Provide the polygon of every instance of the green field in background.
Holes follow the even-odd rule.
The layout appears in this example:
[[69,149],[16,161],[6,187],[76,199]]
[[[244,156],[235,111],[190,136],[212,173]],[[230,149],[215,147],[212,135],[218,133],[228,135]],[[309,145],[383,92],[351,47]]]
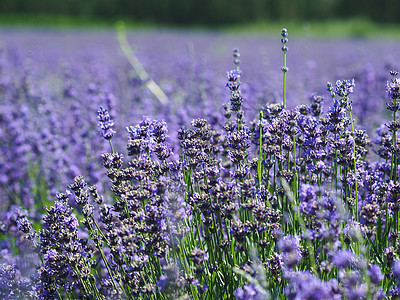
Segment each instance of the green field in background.
[[[127,28],[136,29],[146,29],[201,30],[217,30],[228,33],[253,33],[260,34],[275,35],[284,27],[289,28],[291,36],[295,35],[299,37],[343,37],[366,38],[400,38],[400,25],[396,24],[380,24],[374,23],[366,19],[354,19],[350,20],[331,20],[324,22],[296,22],[288,21],[251,23],[238,25],[213,27],[197,26],[190,26],[182,27],[150,23],[126,21],[125,23]],[[63,16],[41,15],[0,15],[0,27],[5,28],[9,27],[28,28],[71,29],[95,30],[100,29],[113,29],[118,20],[107,20],[79,17]]]

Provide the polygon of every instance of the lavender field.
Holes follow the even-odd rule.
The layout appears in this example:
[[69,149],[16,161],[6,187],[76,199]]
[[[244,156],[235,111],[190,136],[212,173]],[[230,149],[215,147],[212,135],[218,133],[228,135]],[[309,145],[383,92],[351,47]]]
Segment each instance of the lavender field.
[[400,279],[400,140],[397,135],[400,125],[397,114],[400,107],[400,41],[371,39],[330,39],[291,36],[289,28],[272,36],[201,31],[146,30],[128,31],[96,31],[0,29],[0,299],[398,299]]

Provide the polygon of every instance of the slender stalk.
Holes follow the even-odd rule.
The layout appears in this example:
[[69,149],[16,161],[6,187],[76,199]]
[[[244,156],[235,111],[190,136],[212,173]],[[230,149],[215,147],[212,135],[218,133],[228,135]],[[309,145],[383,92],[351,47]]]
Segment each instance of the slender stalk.
[[283,76],[283,109],[287,108],[286,107],[286,75],[287,71],[286,60],[286,52],[284,52],[284,59]]
[[110,147],[113,154],[115,153],[112,142],[111,141],[110,139],[109,141]]
[[[84,288],[85,292],[89,295],[90,293],[85,281],[83,279],[79,271],[76,267],[73,267],[73,269],[74,273],[78,276],[78,280],[79,279],[81,283]],[[62,299],[61,296],[60,299]]]
[[140,79],[149,91],[159,100],[162,105],[166,106],[170,101],[168,97],[161,88],[155,81],[150,78],[148,74],[139,60],[136,56],[128,41],[126,36],[125,27],[123,22],[119,22],[117,25],[117,36],[120,47],[125,56],[137,74]]
[[[356,219],[357,223],[359,221],[358,204],[358,183],[357,174],[356,155],[356,149],[355,140],[353,137],[353,157],[354,167],[355,185],[355,209]],[[349,111],[349,115],[351,123],[351,127],[353,135],[354,137],[354,125],[351,111]]]
[[259,135],[260,133],[259,142],[259,156],[257,169],[258,181],[259,185],[259,189],[261,190],[262,174],[262,160],[263,156],[262,143],[263,127],[262,126],[263,112],[261,109],[259,116]]
[[283,74],[283,109],[287,108],[286,107],[286,73],[288,70],[286,62],[286,54],[288,50],[286,44],[288,41],[288,37],[287,39],[288,33],[286,28],[283,28],[281,32],[282,40],[281,38],[283,55],[284,60],[283,62],[284,64],[281,70],[282,70]]
[[294,174],[293,185],[293,189],[294,197],[297,199],[298,182],[297,175],[297,164],[296,159],[297,161],[296,154],[296,136],[294,133],[293,138],[293,147],[294,165]]
[[[397,172],[397,154],[393,150],[391,157],[391,171],[390,180],[392,180],[393,178],[394,182],[396,182]],[[394,150],[397,142],[397,132],[398,131],[394,130],[392,136],[392,145]],[[396,120],[396,111],[393,111],[393,122],[397,121]],[[395,107],[396,105],[396,99],[393,99],[394,105]]]

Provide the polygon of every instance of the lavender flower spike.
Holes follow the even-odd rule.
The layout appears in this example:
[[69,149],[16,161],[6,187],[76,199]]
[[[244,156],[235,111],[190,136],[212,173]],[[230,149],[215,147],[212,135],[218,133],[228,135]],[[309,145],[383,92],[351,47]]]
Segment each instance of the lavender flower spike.
[[399,99],[400,97],[400,80],[399,78],[395,78],[390,81],[390,82],[388,81],[386,85],[386,90],[387,94],[390,99]]
[[108,110],[102,107],[98,110],[99,127],[102,129],[101,136],[107,140],[111,139],[115,133],[115,131],[111,128],[114,126],[114,122],[111,119]]

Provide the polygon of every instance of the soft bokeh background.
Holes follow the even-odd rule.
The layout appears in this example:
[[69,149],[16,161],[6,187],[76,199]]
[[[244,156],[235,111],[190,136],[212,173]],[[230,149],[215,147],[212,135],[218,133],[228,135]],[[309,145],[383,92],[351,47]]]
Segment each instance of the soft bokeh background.
[[132,1],[124,0],[87,0],[83,1],[73,0],[58,1],[52,0],[1,0],[0,5],[0,24],[7,25],[14,25],[81,26],[113,25],[115,21],[122,20],[133,26],[155,26],[209,28],[218,28],[240,30],[256,30],[266,32],[274,32],[277,27],[293,25],[291,30],[303,32],[305,27],[306,34],[327,35],[339,35],[364,36],[372,34],[379,35],[385,34],[390,35],[397,33],[400,21],[400,1],[392,0],[377,1],[373,0],[252,0],[245,1],[241,0],[136,0]]

